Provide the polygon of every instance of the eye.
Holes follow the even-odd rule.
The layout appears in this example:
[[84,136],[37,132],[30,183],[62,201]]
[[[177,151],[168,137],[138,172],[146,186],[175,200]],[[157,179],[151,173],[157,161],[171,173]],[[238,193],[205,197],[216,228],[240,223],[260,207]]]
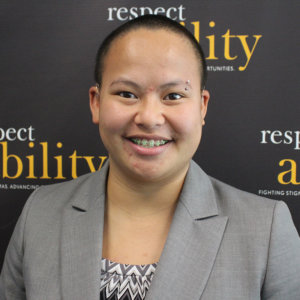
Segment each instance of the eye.
[[178,100],[182,98],[183,96],[177,93],[171,93],[167,95],[164,99],[165,100]]
[[119,95],[120,97],[134,99],[138,98],[132,93],[127,91],[120,91],[122,92],[118,92],[117,95]]

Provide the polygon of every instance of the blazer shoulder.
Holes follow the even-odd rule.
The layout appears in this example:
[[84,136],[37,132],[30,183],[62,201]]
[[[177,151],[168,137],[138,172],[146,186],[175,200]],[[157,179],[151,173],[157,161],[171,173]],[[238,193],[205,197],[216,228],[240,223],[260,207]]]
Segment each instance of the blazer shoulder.
[[272,225],[276,209],[277,210],[288,209],[286,204],[282,201],[274,200],[258,196],[231,186],[214,178],[210,178],[213,188],[218,209],[220,215],[224,215],[229,217],[229,221],[231,225],[235,225],[242,232],[253,231],[254,234],[258,230],[268,232],[271,230]]
[[38,201],[47,201],[48,198],[60,198],[60,202],[62,198],[66,199],[68,195],[68,197],[72,197],[72,195],[76,195],[86,193],[91,184],[96,183],[100,176],[100,171],[98,172],[85,174],[78,177],[78,178],[63,182],[40,186],[34,193],[35,198],[41,199]]
[[[252,194],[229,185],[214,178],[207,175],[196,163],[192,162],[191,167],[187,175],[185,184],[182,193],[184,203],[188,203],[188,206],[192,212],[197,211],[197,217],[201,216],[203,209],[209,207],[213,206],[217,215],[222,216],[228,216],[231,221],[236,220],[236,221],[249,224],[259,218],[263,220],[267,219],[270,221],[272,218],[273,212],[278,201],[269,199]],[[195,201],[194,199],[201,199]]]
[[53,218],[57,218],[67,207],[71,208],[72,206],[80,210],[85,210],[96,205],[99,198],[105,193],[106,177],[106,172],[101,170],[94,173],[89,173],[72,180],[60,183],[52,184],[40,187],[33,192],[25,204],[22,214],[27,213],[30,219]]
[[220,205],[228,203],[238,204],[247,206],[248,209],[254,208],[255,209],[259,208],[262,209],[269,209],[273,210],[277,203],[282,202],[282,201],[267,198],[259,196],[249,192],[241,190],[212,177],[209,177],[211,181],[216,197]]

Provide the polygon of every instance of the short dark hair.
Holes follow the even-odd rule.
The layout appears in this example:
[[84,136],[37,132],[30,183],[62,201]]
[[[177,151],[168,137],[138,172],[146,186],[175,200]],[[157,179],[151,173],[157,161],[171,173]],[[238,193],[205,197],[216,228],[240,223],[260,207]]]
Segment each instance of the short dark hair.
[[200,45],[192,34],[185,27],[178,23],[164,16],[158,15],[145,15],[136,18],[125,23],[118,27],[107,36],[101,44],[98,50],[96,57],[96,62],[94,74],[95,80],[101,87],[102,79],[102,75],[105,57],[113,43],[117,38],[123,36],[131,31],[139,29],[144,28],[151,30],[163,29],[171,31],[187,38],[192,46],[199,60],[200,72],[201,80],[200,84],[202,89],[204,89],[207,77],[206,63],[203,51]]

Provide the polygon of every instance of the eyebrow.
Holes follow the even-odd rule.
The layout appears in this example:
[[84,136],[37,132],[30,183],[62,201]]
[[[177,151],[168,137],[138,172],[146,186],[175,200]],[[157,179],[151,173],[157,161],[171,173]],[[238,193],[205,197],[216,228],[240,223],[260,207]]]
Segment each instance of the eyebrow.
[[[191,87],[191,84],[183,81],[184,80],[176,80],[174,81],[168,82],[159,86],[159,89],[163,90],[164,89],[180,85],[189,85],[187,86]],[[112,82],[110,86],[112,86],[116,84],[123,84],[128,85],[134,87],[132,88],[142,89],[142,87],[140,85],[133,81],[125,79],[117,79]]]
[[160,89],[164,89],[180,85],[189,85],[187,86],[191,87],[190,83],[185,82],[182,80],[177,80],[175,81],[169,82],[164,84],[160,86]]
[[118,80],[114,80],[111,84],[110,86],[112,86],[116,84],[120,84],[120,83],[128,85],[138,89],[142,88],[139,86],[141,85],[139,85],[135,82],[130,80],[122,79],[116,79]]

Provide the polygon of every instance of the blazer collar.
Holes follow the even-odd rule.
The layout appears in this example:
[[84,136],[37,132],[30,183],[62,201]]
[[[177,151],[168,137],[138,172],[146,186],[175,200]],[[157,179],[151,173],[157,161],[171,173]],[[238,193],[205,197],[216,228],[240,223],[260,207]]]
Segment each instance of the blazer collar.
[[191,161],[189,169],[187,173],[182,191],[179,200],[186,208],[190,215],[194,220],[205,218],[218,215],[218,209],[214,191],[212,184],[210,179],[200,167],[193,161]]
[[[110,163],[106,162],[101,169],[102,170],[91,174],[86,175],[85,179],[74,191],[72,206],[74,208],[83,211],[88,211],[89,209],[94,207],[95,203],[99,203],[100,198],[102,202],[101,205],[104,205],[106,190],[106,185],[108,174],[109,168],[109,164]],[[74,182],[75,185],[78,179],[77,178]]]
[[[189,168],[173,219],[166,243],[151,285],[146,297],[147,300],[167,299],[199,299],[204,290],[218,252],[227,222],[227,217],[218,217],[218,210],[213,187],[208,176],[203,172],[197,164],[192,161]],[[81,184],[74,182],[76,187],[72,195],[72,207],[65,209],[62,227],[61,261],[62,271],[62,294],[64,299],[99,299],[102,245],[103,237],[103,226],[105,202],[106,182],[109,166],[106,162],[101,171],[79,179]]]

